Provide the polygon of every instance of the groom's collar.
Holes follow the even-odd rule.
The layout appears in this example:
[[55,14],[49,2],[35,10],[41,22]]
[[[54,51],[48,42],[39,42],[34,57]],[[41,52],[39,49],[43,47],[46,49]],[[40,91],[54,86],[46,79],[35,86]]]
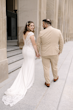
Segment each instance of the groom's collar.
[[52,28],[52,26],[48,26],[46,29]]

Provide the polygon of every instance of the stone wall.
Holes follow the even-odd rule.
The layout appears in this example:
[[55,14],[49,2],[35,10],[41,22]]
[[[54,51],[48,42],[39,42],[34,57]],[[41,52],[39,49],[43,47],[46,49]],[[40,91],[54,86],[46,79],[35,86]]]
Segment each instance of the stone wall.
[[69,36],[70,40],[73,40],[73,0],[69,0],[68,4],[69,2],[69,13],[68,14],[69,18],[69,22],[68,26],[69,30]]
[[69,3],[68,5],[69,1],[70,0],[60,0],[62,1],[59,0],[59,9],[58,13],[59,11],[58,16],[58,28],[62,31],[64,39],[64,43],[65,42],[69,41],[70,37],[69,39]]
[[47,0],[47,5],[46,16],[47,20],[48,18],[51,19],[52,22],[52,26],[57,28],[58,26],[58,12],[59,0]]
[[40,30],[42,30],[42,19],[46,18],[46,1],[48,0],[29,0],[31,1],[27,0],[18,0],[18,40],[20,48],[22,48],[23,44],[23,40],[22,35],[23,37],[23,32],[26,22],[30,20],[34,22],[35,26],[35,37],[37,38],[38,35]]
[[42,24],[42,20],[46,18],[46,12],[47,6],[46,8],[47,2],[47,0],[39,0],[39,18],[36,19],[39,19],[39,27],[38,25],[39,33],[41,29],[42,30],[43,29]]
[[23,35],[23,32],[26,22],[30,20],[34,22],[35,26],[35,31],[36,29],[35,34],[37,37],[38,33],[38,26],[39,20],[38,22],[39,18],[38,20],[39,16],[39,0],[18,0],[18,40],[20,48],[23,46],[23,37],[22,39]]
[[8,76],[8,66],[7,53],[7,48],[6,43],[7,41],[6,34],[7,36],[6,31],[6,0],[0,0],[0,82],[1,82],[7,78]]
[[47,13],[46,11],[47,15],[46,13],[47,16],[46,17],[52,20],[52,26],[61,30],[64,38],[64,42],[66,42],[70,40],[73,40],[73,0],[47,0]]

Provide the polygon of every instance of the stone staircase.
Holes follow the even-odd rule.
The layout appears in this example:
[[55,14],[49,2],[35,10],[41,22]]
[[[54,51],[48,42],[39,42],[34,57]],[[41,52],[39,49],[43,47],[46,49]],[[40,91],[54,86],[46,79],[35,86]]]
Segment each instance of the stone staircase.
[[22,50],[18,48],[20,47],[17,46],[17,42],[15,41],[8,41],[7,46],[7,51],[8,65],[8,73],[12,73],[14,71],[18,69],[22,66],[23,59]]
[[[23,62],[23,58],[22,51],[19,47],[18,45],[17,47],[17,40],[11,40],[13,41],[9,40],[7,42],[7,51],[8,65],[8,72],[9,74],[13,72],[14,71],[15,71],[21,67]],[[36,57],[35,59],[37,59]]]

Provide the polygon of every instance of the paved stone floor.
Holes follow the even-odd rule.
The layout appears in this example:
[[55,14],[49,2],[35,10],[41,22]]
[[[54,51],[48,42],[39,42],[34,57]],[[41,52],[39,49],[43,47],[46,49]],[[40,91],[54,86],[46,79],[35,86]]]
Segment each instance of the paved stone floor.
[[10,87],[17,75],[19,71],[19,69],[10,74],[9,73],[9,78],[0,84],[0,110],[73,110],[73,42],[71,41],[68,42],[64,44],[64,48],[62,54],[59,56],[58,69],[59,80],[57,82],[53,82],[53,77],[51,69],[50,70],[50,76],[51,84],[50,88],[47,88],[44,84],[45,80],[44,77],[44,73],[41,59],[37,59],[36,61],[35,76],[35,81],[33,85],[27,92],[25,96],[22,100],[12,107],[6,106],[5,106],[1,100],[2,96],[3,96],[4,92],[5,91]]

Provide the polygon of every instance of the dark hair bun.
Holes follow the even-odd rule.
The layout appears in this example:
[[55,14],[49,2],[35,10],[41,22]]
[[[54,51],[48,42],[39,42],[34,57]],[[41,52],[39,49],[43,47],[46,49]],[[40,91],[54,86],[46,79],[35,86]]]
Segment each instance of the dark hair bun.
[[51,25],[51,23],[52,25],[51,20],[47,19],[43,19],[43,23],[44,22]]

